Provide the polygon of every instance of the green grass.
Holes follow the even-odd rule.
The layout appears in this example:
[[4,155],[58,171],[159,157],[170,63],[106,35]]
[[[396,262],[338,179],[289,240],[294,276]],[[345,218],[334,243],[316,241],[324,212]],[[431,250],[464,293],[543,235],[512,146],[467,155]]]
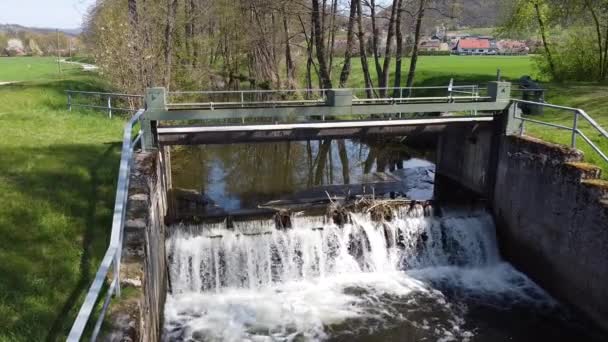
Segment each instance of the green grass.
[[52,59],[44,58],[1,59],[0,80],[25,80],[18,84],[0,86],[0,242],[0,341],[19,341],[64,340],[108,242],[120,148],[120,139],[123,123],[122,118],[108,119],[103,112],[65,111],[65,89],[95,90],[105,88],[94,75],[81,73],[73,70],[60,76],[52,73]]
[[0,82],[15,81],[29,81],[38,80],[42,78],[49,79],[61,79],[56,57],[0,57]]
[[[504,80],[517,80],[524,75],[535,75],[534,64],[529,56],[421,56],[418,61],[415,81],[415,85],[447,85],[452,77],[457,84],[488,82],[496,79],[497,70],[500,69]],[[359,58],[352,58],[352,73],[348,83],[349,87],[363,87],[364,81]],[[337,85],[343,61],[339,59],[334,64],[332,71],[333,82]],[[409,67],[409,59],[405,59],[402,68],[402,80],[405,84]],[[373,59],[369,59],[369,65],[373,80],[376,80]],[[394,58],[391,64],[390,80],[394,80]],[[302,79],[304,78],[304,70],[300,70]]]

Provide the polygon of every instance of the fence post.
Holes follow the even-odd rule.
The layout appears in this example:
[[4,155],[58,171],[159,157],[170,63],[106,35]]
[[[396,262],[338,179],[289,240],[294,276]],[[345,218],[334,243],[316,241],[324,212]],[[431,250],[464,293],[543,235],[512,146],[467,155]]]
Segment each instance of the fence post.
[[71,94],[68,90],[67,95],[67,101],[68,111],[71,111],[72,107],[71,102]]
[[572,148],[576,148],[576,140],[578,128],[578,111],[574,111],[573,127],[572,134],[571,146]]
[[108,114],[109,118],[112,118],[112,111],[111,100],[111,96],[109,95],[107,100]]

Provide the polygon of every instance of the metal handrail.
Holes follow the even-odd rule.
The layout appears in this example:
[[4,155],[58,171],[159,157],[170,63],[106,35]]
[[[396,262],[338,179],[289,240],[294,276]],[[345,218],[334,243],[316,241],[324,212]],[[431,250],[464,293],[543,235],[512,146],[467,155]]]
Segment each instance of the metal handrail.
[[125,97],[140,98],[144,98],[144,95],[138,95],[119,93],[100,92],[88,91],[87,91],[65,90],[66,93],[79,94],[99,95],[106,96]]
[[[118,93],[100,92],[87,91],[65,90],[67,97],[67,107],[68,111],[71,111],[73,107],[89,108],[98,109],[102,109],[107,111],[110,118],[112,117],[112,111],[115,110],[130,112],[136,111],[136,109],[129,108],[113,107],[112,104],[112,98],[140,99],[144,99],[144,95],[138,95]],[[105,106],[99,105],[79,103],[73,103],[72,95],[76,95],[74,94],[79,94],[97,96],[101,98],[106,97],[107,101]]]
[[129,121],[124,127],[122,148],[113,217],[110,243],[103,258],[88,292],[68,335],[67,341],[72,342],[80,341],[104,284],[109,273],[110,267],[113,267],[114,276],[107,293],[101,310],[92,333],[91,340],[95,341],[99,332],[112,295],[120,296],[120,268],[123,239],[123,232],[128,194],[129,178],[134,147],[141,141],[141,129],[135,139],[132,139],[133,128],[145,111],[141,108]]
[[[283,90],[231,90],[209,91],[175,91],[167,93],[169,97],[183,95],[240,95],[240,101],[226,100],[195,102],[171,102],[167,104],[169,108],[203,106],[213,109],[228,106],[263,105],[280,106],[299,104],[304,105],[322,103],[326,98],[328,89],[285,89]],[[453,85],[452,82],[447,86],[398,87],[353,88],[343,88],[352,91],[353,97],[353,103],[396,101],[437,100],[469,99],[473,98],[478,99],[486,99],[486,97],[479,97],[478,85]],[[245,95],[258,94],[277,94],[310,93],[313,92],[319,92],[321,99],[283,100],[270,99],[268,100],[245,100]],[[431,89],[448,89],[449,97],[419,97],[403,96],[403,90],[428,90]],[[357,92],[385,90],[390,91],[399,90],[401,96],[395,97],[388,97],[368,99],[361,99],[356,96]],[[469,97],[464,97],[452,96],[451,92],[470,95]],[[470,89],[469,93],[464,90]]]
[[525,100],[512,99],[512,103],[519,103],[532,105],[536,105],[548,108],[570,111],[574,113],[572,127],[561,125],[523,117],[515,115],[515,118],[522,121],[522,125],[520,131],[520,135],[523,135],[525,122],[530,122],[570,131],[572,132],[571,142],[570,146],[576,149],[576,139],[578,135],[597,153],[608,163],[608,155],[605,153],[579,129],[579,117],[583,118],[605,138],[608,139],[608,132],[583,110],[578,108],[549,104],[549,103],[529,101]]

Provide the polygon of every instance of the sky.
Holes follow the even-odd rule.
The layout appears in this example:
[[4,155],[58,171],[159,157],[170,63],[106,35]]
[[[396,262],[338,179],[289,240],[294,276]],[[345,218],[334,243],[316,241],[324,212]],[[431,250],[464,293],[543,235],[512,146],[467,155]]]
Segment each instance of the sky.
[[81,27],[83,16],[86,14],[87,10],[97,0],[0,0],[0,24],[17,24],[30,27],[72,29]]

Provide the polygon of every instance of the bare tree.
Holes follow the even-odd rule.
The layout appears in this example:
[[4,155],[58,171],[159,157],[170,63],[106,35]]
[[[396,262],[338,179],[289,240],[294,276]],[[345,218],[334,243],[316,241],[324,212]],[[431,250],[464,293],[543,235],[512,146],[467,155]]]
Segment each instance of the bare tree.
[[319,69],[320,82],[321,82],[323,88],[328,89],[332,88],[332,84],[327,64],[323,35],[321,24],[321,13],[319,9],[319,0],[312,0],[312,9],[311,16],[313,24],[314,32],[314,40]]
[[[413,84],[415,76],[417,64],[420,40],[422,24],[422,21],[424,17],[427,3],[427,0],[418,0],[419,2],[418,10],[416,14],[416,22],[414,36],[414,44],[413,48],[412,53],[406,86],[409,88],[411,88]],[[408,94],[410,92],[408,89]]]
[[345,53],[344,58],[344,62],[340,76],[339,85],[341,87],[345,87],[350,74],[351,68],[351,59],[354,42],[354,28],[355,18],[357,14],[357,2],[360,0],[350,0],[350,8],[347,29],[347,37]]
[[167,0],[167,10],[165,32],[164,37],[165,43],[164,47],[165,67],[165,71],[163,83],[166,88],[169,88],[171,81],[171,72],[173,52],[173,47],[174,43],[173,38],[176,17],[178,5],[178,0]]
[[363,72],[367,98],[373,98],[373,93],[371,89],[373,86],[369,69],[367,56],[366,52],[365,41],[365,33],[363,29],[362,20],[362,11],[361,0],[351,0],[356,2],[357,10],[357,19],[359,47],[360,58]]
[[399,0],[394,0],[391,7],[391,13],[388,25],[388,29],[383,63],[381,79],[379,79],[379,85],[380,89],[381,97],[385,96],[387,91],[386,87],[388,86],[389,70],[391,59],[391,46],[395,31],[395,22],[397,9]]
[[[402,60],[403,54],[403,41],[402,24],[401,20],[403,13],[403,6],[404,0],[399,0],[397,7],[397,15],[395,24],[396,34],[396,53],[395,51],[396,59],[395,72],[394,87],[397,88],[401,87]],[[395,89],[394,92],[393,97],[398,97],[401,95],[398,89]]]

